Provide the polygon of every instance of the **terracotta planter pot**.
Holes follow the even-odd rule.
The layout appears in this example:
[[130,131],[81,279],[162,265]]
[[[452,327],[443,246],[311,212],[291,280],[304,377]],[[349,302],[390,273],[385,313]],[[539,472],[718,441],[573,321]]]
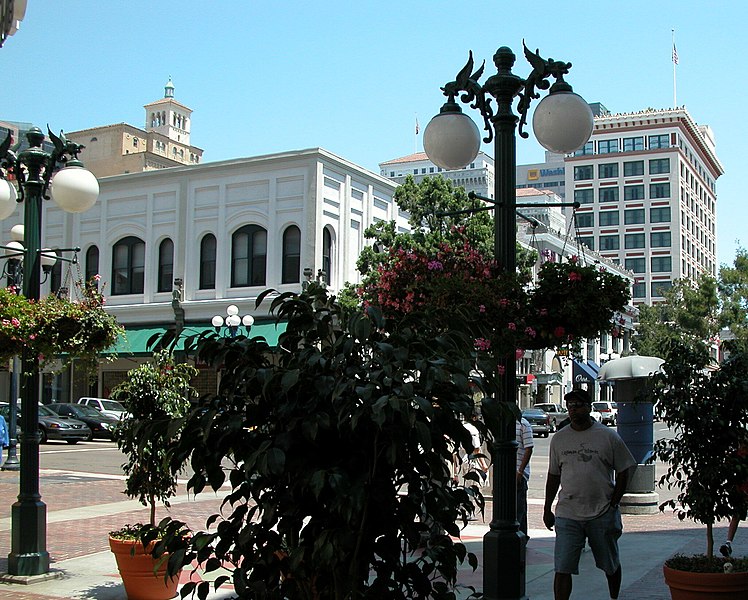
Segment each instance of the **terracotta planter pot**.
[[[115,556],[120,574],[122,578],[128,600],[170,600],[176,596],[179,582],[178,576],[168,579],[165,583],[164,578],[166,570],[166,560],[159,568],[158,573],[154,574],[155,559],[145,552],[141,543],[136,541],[115,539],[109,536],[110,548]],[[135,554],[131,554],[134,546]]]
[[670,588],[672,600],[745,600],[748,596],[748,573],[695,573],[677,570],[664,566],[663,568],[665,581]]

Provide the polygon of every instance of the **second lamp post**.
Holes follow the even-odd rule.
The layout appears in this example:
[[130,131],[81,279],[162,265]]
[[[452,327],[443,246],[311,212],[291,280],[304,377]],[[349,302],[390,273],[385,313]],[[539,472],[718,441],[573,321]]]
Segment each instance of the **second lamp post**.
[[[424,130],[424,150],[432,162],[446,170],[460,169],[470,164],[479,153],[481,140],[477,127],[455,101],[456,97],[480,111],[486,132],[485,143],[494,142],[494,258],[505,271],[512,273],[516,270],[516,133],[518,121],[520,136],[529,137],[524,130],[531,101],[539,97],[537,90],[551,89],[534,111],[533,126],[537,140],[550,151],[564,154],[574,152],[587,142],[593,130],[593,116],[589,105],[562,79],[572,64],[543,58],[524,47],[524,53],[533,70],[525,80],[511,72],[516,58],[510,48],[500,47],[493,57],[497,72],[482,85],[478,83],[484,67],[474,70],[472,51],[468,62],[453,81],[441,88],[448,100]],[[525,598],[525,537],[519,529],[516,511],[516,460],[515,421],[504,418],[501,422],[499,436],[491,450],[493,462],[493,515],[489,531],[484,538],[484,597],[488,600]],[[516,358],[513,352],[496,358],[500,382],[493,392],[498,400],[516,403]],[[517,117],[512,106],[518,96]],[[552,86],[548,80],[550,76],[556,79]]]

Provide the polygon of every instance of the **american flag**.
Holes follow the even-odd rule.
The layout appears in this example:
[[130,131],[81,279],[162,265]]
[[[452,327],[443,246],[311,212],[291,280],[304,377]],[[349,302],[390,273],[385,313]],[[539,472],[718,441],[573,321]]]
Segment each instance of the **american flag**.
[[677,51],[675,44],[673,42],[672,57],[672,61],[676,66],[679,62]]

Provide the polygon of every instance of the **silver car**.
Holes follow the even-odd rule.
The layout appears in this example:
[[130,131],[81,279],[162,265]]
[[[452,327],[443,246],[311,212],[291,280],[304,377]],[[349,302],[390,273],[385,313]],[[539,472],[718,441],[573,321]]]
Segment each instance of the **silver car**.
[[[38,426],[41,437],[41,442],[45,443],[50,440],[56,440],[65,441],[69,444],[76,444],[80,441],[88,440],[91,435],[91,430],[86,424],[76,419],[65,417],[58,415],[44,405],[39,405],[38,410]],[[0,403],[0,413],[7,421],[9,417],[9,405],[6,403]],[[20,427],[22,409],[19,403],[18,408],[18,422]]]

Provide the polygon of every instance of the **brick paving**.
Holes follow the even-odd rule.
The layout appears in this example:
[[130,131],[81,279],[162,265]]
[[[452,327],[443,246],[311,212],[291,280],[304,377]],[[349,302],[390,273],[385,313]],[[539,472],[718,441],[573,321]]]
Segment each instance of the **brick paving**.
[[[42,469],[40,476],[40,486],[43,499],[47,506],[47,545],[53,569],[57,563],[108,551],[107,533],[127,523],[144,522],[148,517],[148,509],[130,501],[123,493],[124,484],[121,478],[88,475]],[[624,515],[624,543],[637,554],[640,547],[643,555],[653,556],[651,569],[638,570],[638,579],[627,577],[627,565],[624,560],[624,580],[620,600],[668,600],[670,596],[662,576],[662,560],[676,551],[699,552],[704,545],[704,529],[689,521],[680,521],[671,514],[659,513],[654,515]],[[534,600],[550,599],[554,540],[542,527],[542,500],[530,499],[528,515],[532,538],[527,548],[527,573],[528,595]],[[202,528],[208,516],[220,510],[221,498],[209,491],[188,500],[183,497],[185,490],[180,486],[180,495],[169,509],[159,507],[157,519],[169,515],[185,521],[193,528]],[[0,504],[4,512],[0,514],[0,571],[7,571],[7,555],[10,550],[10,505],[15,501],[18,491],[18,473],[0,471]],[[584,591],[591,585],[604,585],[604,576],[591,565],[591,557],[583,556],[583,565],[575,582],[577,597],[596,600],[596,595]],[[0,597],[6,600],[60,600],[61,595],[46,595],[34,586],[3,586],[0,590]],[[487,502],[485,515],[467,528],[463,539],[470,550],[481,556],[482,537],[491,518],[491,503]],[[124,597],[123,592],[112,589],[119,587],[117,572],[107,573],[111,582],[97,587],[98,582],[83,595],[69,596],[94,600]],[[473,573],[467,565],[460,570],[459,582],[465,586],[482,587],[482,569]],[[724,535],[725,527],[720,527],[714,532],[717,537]]]

